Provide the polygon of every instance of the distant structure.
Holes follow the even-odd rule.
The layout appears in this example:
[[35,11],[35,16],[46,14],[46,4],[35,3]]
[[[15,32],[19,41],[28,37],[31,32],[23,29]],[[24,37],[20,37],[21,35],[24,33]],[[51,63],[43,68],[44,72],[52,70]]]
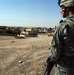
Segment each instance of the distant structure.
[[26,28],[25,30],[26,36],[30,36],[37,37],[38,31],[38,29],[36,28]]
[[6,26],[0,26],[0,34],[6,33],[7,32],[6,28],[8,27]]
[[6,30],[6,26],[0,26],[0,33],[3,32],[7,31]]
[[52,33],[55,31],[55,28],[51,28],[41,27],[14,27],[4,26],[0,26],[0,34],[3,35],[11,35],[17,37],[24,37],[22,38],[27,37],[37,37],[38,35],[39,34]]

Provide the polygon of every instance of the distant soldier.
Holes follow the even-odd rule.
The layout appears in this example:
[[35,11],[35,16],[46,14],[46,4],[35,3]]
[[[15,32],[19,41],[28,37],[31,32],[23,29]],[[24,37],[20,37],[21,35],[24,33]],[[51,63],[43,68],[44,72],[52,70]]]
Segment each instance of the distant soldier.
[[61,13],[64,19],[65,18],[66,18],[63,22],[59,23],[58,28],[57,28],[53,37],[53,38],[50,49],[51,53],[51,55],[49,57],[47,62],[48,62],[47,68],[45,74],[45,75],[49,75],[51,73],[47,73],[50,72],[54,64],[55,66],[55,75],[74,75],[74,0],[58,0],[58,3],[61,8]]

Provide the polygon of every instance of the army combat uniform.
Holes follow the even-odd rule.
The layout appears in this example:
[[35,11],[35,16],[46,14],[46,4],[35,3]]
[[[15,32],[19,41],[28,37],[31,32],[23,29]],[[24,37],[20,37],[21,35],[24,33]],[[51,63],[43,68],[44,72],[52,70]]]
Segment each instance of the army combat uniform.
[[56,69],[55,73],[56,71],[56,75],[74,75],[74,16],[70,16],[65,18],[67,19],[65,20],[61,23],[59,25],[56,30],[54,35],[53,38],[50,49],[51,53],[51,58],[52,60],[56,65],[55,71]]

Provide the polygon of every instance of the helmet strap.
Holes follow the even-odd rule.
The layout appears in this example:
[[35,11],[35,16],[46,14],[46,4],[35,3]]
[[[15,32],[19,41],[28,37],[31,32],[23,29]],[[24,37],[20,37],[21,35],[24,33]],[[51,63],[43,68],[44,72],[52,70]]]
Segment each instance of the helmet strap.
[[64,18],[67,17],[67,8],[65,6],[64,14]]
[[66,15],[67,10],[66,6],[65,9],[64,14]]

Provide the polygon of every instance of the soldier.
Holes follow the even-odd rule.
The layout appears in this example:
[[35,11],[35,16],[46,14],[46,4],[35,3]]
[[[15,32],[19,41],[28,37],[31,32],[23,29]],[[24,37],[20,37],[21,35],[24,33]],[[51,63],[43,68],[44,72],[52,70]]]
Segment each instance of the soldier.
[[59,0],[58,3],[61,8],[61,13],[63,17],[64,19],[65,17],[65,20],[59,24],[57,29],[56,30],[54,35],[53,38],[50,49],[51,53],[50,57],[49,57],[53,64],[54,63],[55,64],[55,68],[56,72],[55,70],[55,75],[74,75],[74,0]]

